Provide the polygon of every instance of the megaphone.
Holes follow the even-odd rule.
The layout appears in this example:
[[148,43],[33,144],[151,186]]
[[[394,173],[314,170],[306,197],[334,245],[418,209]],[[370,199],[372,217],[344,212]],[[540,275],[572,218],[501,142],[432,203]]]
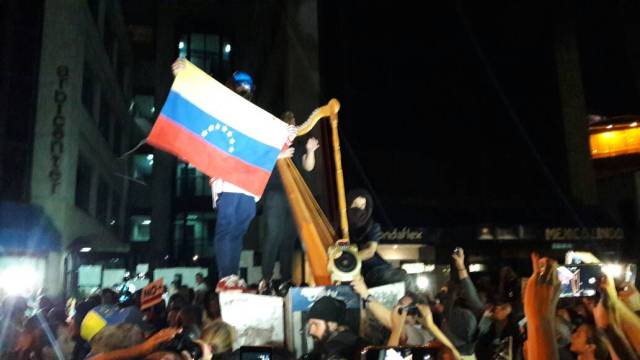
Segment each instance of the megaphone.
[[331,279],[332,283],[350,282],[355,278],[360,275],[361,267],[361,260],[358,255],[358,246],[342,240],[340,240],[329,247],[328,252],[329,259],[328,264],[328,270],[331,275]]

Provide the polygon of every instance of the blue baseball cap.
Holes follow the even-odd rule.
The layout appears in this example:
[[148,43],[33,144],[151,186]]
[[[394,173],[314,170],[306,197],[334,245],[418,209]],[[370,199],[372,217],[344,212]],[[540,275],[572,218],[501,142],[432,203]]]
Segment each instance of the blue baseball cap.
[[232,78],[235,86],[240,86],[248,90],[253,90],[254,86],[254,83],[252,77],[247,73],[243,71],[237,71],[233,73]]

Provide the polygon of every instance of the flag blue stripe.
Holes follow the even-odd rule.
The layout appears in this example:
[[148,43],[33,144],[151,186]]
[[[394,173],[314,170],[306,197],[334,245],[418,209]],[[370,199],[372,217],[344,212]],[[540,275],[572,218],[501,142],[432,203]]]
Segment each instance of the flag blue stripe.
[[[274,164],[281,149],[278,149],[263,143],[228,126],[222,121],[205,112],[193,104],[188,99],[173,91],[170,91],[169,95],[161,111],[161,114],[181,125],[202,138],[210,144],[232,156],[240,159],[250,164],[270,172],[273,168]],[[231,136],[227,135],[231,131]]]

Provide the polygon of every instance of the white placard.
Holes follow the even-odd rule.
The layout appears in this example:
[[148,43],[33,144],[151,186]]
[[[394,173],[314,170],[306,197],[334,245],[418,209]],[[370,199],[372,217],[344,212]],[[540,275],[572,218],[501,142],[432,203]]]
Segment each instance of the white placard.
[[284,299],[280,297],[259,295],[242,293],[222,292],[219,297],[222,319],[231,325],[236,329],[237,336],[234,342],[234,349],[244,346],[263,346],[267,344],[284,344]]

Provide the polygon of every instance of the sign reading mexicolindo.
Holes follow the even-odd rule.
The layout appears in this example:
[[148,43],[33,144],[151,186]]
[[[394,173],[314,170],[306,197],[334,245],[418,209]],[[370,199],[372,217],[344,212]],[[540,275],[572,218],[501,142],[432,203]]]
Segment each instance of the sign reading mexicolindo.
[[424,233],[423,229],[419,228],[414,228],[405,227],[401,228],[395,228],[384,230],[381,240],[386,241],[403,241],[422,242],[424,239]]
[[544,236],[546,240],[554,241],[559,240],[624,240],[624,232],[622,228],[616,227],[579,228],[567,228],[557,227],[555,228],[545,228]]
[[63,113],[63,105],[67,99],[67,95],[64,89],[69,76],[69,70],[67,66],[59,65],[56,70],[58,78],[58,86],[54,93],[54,101],[56,105],[56,111],[52,121],[52,135],[50,147],[51,168],[48,175],[51,182],[51,195],[55,194],[58,188],[61,183],[62,173],[60,169],[61,165],[62,155],[64,151],[64,128],[66,119]]

